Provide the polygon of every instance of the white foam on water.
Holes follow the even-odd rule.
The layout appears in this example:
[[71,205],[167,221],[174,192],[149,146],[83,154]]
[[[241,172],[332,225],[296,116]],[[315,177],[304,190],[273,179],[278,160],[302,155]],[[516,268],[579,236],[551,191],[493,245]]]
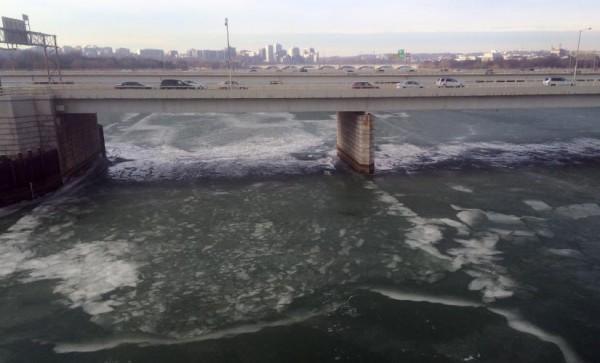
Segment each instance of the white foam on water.
[[593,203],[586,203],[584,204],[576,204],[558,207],[554,209],[554,213],[562,217],[564,217],[576,219],[580,219],[590,217],[600,216],[600,205]]

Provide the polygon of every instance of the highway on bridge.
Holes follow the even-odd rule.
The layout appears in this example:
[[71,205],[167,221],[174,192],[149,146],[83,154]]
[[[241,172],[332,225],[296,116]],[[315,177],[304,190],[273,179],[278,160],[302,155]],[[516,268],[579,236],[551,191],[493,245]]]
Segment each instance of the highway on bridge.
[[[290,73],[274,72],[261,74],[236,72],[234,78],[249,89],[218,90],[216,80],[227,79],[227,74],[222,72],[87,72],[69,72],[62,77],[70,84],[44,84],[37,80],[44,77],[40,72],[2,72],[3,79],[13,80],[4,84],[3,93],[11,97],[26,96],[46,97],[54,99],[57,111],[66,113],[139,112],[193,112],[197,113],[212,112],[261,112],[364,111],[368,112],[436,109],[576,108],[583,107],[600,107],[600,75],[591,74],[578,75],[575,86],[545,86],[542,82],[544,73],[512,73],[488,75],[475,73],[463,74],[464,78],[452,77],[458,79],[465,80],[465,88],[439,88],[434,84],[438,74],[414,74],[408,75],[369,73],[349,77],[342,74],[320,73]],[[207,89],[164,90],[158,88],[158,82],[165,78],[213,80],[205,83]],[[152,89],[115,89],[116,77],[121,81],[127,80],[154,79],[147,83]],[[404,76],[422,80],[423,88],[396,89],[396,85]],[[380,88],[374,89],[352,89],[352,83],[359,81],[368,81]]]

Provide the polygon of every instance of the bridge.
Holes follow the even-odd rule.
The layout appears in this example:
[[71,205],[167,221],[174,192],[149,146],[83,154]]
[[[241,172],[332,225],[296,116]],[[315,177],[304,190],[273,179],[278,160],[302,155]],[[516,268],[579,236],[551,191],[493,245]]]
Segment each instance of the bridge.
[[[103,131],[97,123],[96,114],[104,112],[177,113],[309,112],[314,111],[337,112],[337,151],[339,158],[361,173],[374,173],[373,112],[386,111],[485,109],[563,108],[600,107],[600,84],[595,77],[577,81],[575,86],[552,87],[543,85],[539,80],[516,82],[500,82],[472,81],[463,88],[439,88],[429,83],[424,88],[396,89],[395,82],[382,78],[376,78],[377,89],[351,89],[351,81],[325,82],[318,78],[311,78],[312,82],[267,83],[249,83],[248,89],[222,90],[212,86],[203,90],[128,89],[122,90],[101,82],[64,84],[14,84],[3,89],[4,95],[0,96],[0,169],[11,163],[11,170],[16,170],[15,163],[21,165],[23,157],[33,160],[42,159],[46,152],[57,152],[53,174],[58,169],[62,180],[86,167],[104,150]],[[29,186],[33,193],[33,183],[29,182]]]
[[285,86],[252,88],[241,90],[163,90],[159,89],[145,90],[118,90],[111,88],[84,88],[76,86],[55,86],[39,89],[35,93],[41,93],[54,99],[58,111],[65,113],[97,113],[109,110],[114,112],[177,113],[203,113],[210,112],[233,113],[256,112],[303,112],[324,111],[328,112],[357,111],[374,112],[385,111],[485,109],[551,108],[600,107],[600,84],[571,87],[549,87],[541,85],[533,86],[487,86],[456,88],[439,88],[435,87],[408,89],[397,89],[393,86],[382,86],[378,89],[355,89],[336,86],[287,87]]

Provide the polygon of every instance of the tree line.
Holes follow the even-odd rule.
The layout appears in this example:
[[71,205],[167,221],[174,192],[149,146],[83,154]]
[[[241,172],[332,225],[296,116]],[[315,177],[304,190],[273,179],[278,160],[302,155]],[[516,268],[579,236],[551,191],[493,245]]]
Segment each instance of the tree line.
[[[78,53],[58,54],[61,69],[70,70],[97,69],[124,69],[131,70],[150,69],[185,70],[198,68],[209,69],[227,69],[227,64],[220,61],[209,61],[193,58],[156,59],[136,56],[122,57],[88,57]],[[500,59],[491,61],[475,60],[460,61],[452,59],[445,59],[419,62],[419,68],[436,69],[524,69],[537,68],[560,68],[567,69],[573,66],[575,60],[571,57],[560,57],[552,55],[545,57],[514,59]],[[0,51],[0,70],[40,70],[45,69],[45,60],[42,52],[30,50],[21,50],[17,51]],[[321,63],[342,64],[346,62],[353,63],[357,60],[353,57],[332,57],[328,59],[321,59]],[[598,69],[598,58],[594,59],[581,59],[578,64],[581,69],[590,68]],[[234,61],[233,68],[243,68],[243,64]]]
[[[126,69],[130,70],[143,69],[147,69],[186,70],[192,68],[202,68],[217,69],[227,67],[220,62],[203,61],[194,59],[156,59],[136,56],[122,57],[88,57],[78,53],[58,54],[61,69],[70,70],[95,69]],[[0,70],[38,70],[45,69],[46,65],[44,54],[37,51],[25,50],[18,51],[8,51],[0,52]],[[54,62],[55,56],[49,56],[50,61]]]

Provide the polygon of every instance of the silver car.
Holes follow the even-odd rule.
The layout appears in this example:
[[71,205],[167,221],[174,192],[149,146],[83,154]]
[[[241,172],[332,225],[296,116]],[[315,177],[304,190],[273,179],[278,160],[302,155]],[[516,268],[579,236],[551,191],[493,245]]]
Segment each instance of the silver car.
[[248,87],[243,85],[236,81],[232,81],[226,80],[228,81],[222,81],[218,83],[218,88],[221,89],[248,89]]
[[450,88],[461,88],[465,86],[462,82],[452,78],[439,78],[436,82],[437,87],[439,88],[443,87]]
[[563,77],[546,77],[543,82],[544,85],[549,86],[574,86],[574,83],[568,80]]
[[398,83],[397,82],[396,88],[400,89],[401,88],[423,88],[423,85],[415,81],[409,80],[405,81],[402,81]]

